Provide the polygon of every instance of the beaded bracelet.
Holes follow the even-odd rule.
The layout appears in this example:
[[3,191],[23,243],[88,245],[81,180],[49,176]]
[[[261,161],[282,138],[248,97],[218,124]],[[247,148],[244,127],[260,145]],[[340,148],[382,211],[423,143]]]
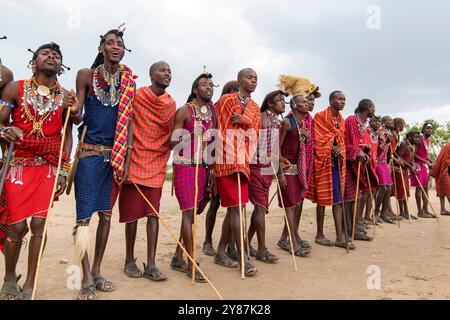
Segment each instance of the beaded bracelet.
[[10,103],[6,102],[5,101],[0,99],[0,111],[3,110],[4,107],[6,107],[10,109],[14,108],[14,105]]

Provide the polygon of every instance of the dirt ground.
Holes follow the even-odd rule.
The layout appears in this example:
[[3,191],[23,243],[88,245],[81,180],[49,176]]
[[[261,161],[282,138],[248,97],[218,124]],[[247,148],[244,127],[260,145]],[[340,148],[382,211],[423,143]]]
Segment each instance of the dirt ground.
[[[355,241],[357,249],[347,254],[344,249],[314,245],[315,228],[315,207],[309,201],[305,202],[304,212],[301,223],[301,236],[313,245],[313,252],[308,258],[297,258],[299,272],[295,272],[292,257],[276,246],[283,224],[283,213],[274,201],[267,219],[267,245],[270,251],[280,256],[279,264],[270,265],[257,261],[253,261],[258,270],[257,276],[241,280],[239,269],[227,269],[214,264],[212,258],[204,255],[201,250],[204,234],[204,215],[199,217],[197,250],[200,266],[225,299],[411,299],[450,299],[450,217],[441,216],[439,223],[434,219],[419,219],[411,224],[407,221],[402,221],[401,226],[383,224],[377,227],[374,242]],[[124,225],[118,223],[118,212],[115,208],[109,241],[104,258],[102,274],[117,285],[116,291],[109,293],[98,292],[97,299],[183,299],[216,299],[217,297],[208,284],[192,284],[185,274],[171,270],[169,263],[175,248],[175,242],[161,224],[160,229],[157,258],[157,266],[170,277],[166,282],[155,282],[145,279],[130,279],[124,275],[123,270],[125,250]],[[75,299],[78,291],[73,285],[79,270],[73,263],[73,247],[71,234],[75,219],[75,204],[73,196],[65,196],[55,207],[50,218],[48,243],[41,266],[36,299]],[[181,216],[176,199],[170,196],[170,183],[166,183],[161,204],[161,214],[177,235]],[[136,246],[136,255],[140,268],[146,257],[145,221],[140,221]],[[370,266],[379,267],[381,279],[380,289],[368,289],[367,283],[373,272]],[[334,226],[330,209],[326,209],[325,231],[328,238],[334,239]],[[213,235],[215,246],[218,243],[224,212],[221,207]],[[22,251],[17,272],[26,275],[27,249]],[[439,203],[433,190],[430,194],[435,209],[439,211]],[[94,218],[91,228],[93,238],[98,219]],[[409,206],[415,214],[416,206],[411,197]],[[5,273],[3,260],[0,266],[0,274]],[[247,212],[253,211],[250,204]],[[371,228],[369,234],[374,234]]]

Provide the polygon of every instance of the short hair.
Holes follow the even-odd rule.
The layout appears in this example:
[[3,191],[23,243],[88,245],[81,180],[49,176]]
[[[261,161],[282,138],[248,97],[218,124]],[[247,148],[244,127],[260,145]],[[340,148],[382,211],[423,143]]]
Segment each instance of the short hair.
[[37,57],[40,51],[47,49],[53,50],[53,51],[57,52],[60,56],[62,62],[63,56],[60,47],[58,44],[51,42],[42,45],[36,49],[33,54],[32,60],[35,60]]
[[421,132],[424,133],[425,129],[429,126],[431,126],[433,130],[434,128],[434,127],[432,123],[430,122],[425,122],[422,127],[422,128]]
[[156,72],[157,67],[161,64],[165,64],[170,65],[165,61],[159,60],[161,61],[158,61],[154,63],[150,66],[149,73],[152,74],[155,70]]
[[406,125],[405,124],[405,120],[402,118],[394,118],[394,126],[396,127],[400,124]]
[[271,92],[266,95],[261,105],[261,109],[260,107],[261,112],[267,111],[269,107],[269,103],[273,103],[273,102],[275,98],[276,97],[281,94],[285,96],[289,95],[285,92],[281,90],[277,90],[272,92]]
[[389,119],[393,119],[389,116],[383,116],[381,119],[381,121],[383,124],[389,120]]
[[300,99],[298,98],[302,97],[306,99],[307,99],[307,97],[303,95],[295,95],[297,96],[293,96],[290,100],[290,107],[292,108],[297,99]]
[[410,131],[406,134],[406,138],[408,139],[413,136],[417,134],[418,135],[420,135],[420,132],[416,130],[412,130]]
[[329,96],[329,101],[330,101],[339,93],[344,93],[341,91],[338,90],[331,92]]
[[381,121],[381,117],[379,116],[372,116],[374,117],[370,118],[369,123],[373,122],[374,121],[378,121],[376,120]]
[[230,80],[232,81],[228,81],[224,86],[222,90],[221,96],[235,92],[238,92],[239,88],[239,84],[237,80]]
[[360,114],[367,111],[371,105],[375,105],[373,103],[370,99],[362,99],[359,103],[357,108],[355,112],[359,114]]
[[245,68],[243,69],[238,72],[237,79],[238,81],[242,79],[248,72],[253,72],[257,73],[251,68]]
[[191,92],[187,100],[187,104],[197,98],[194,92],[194,89],[198,88],[200,80],[203,79],[212,79],[212,74],[208,73],[202,73],[195,79],[192,85]]

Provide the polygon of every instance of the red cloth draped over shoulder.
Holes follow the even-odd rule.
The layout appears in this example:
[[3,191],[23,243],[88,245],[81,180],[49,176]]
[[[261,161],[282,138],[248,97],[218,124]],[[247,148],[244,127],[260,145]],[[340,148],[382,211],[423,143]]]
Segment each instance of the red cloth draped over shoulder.
[[450,142],[448,142],[443,148],[439,154],[435,162],[435,165],[429,174],[436,179],[436,190],[439,196],[445,196],[450,197],[450,180],[448,168],[450,165]]
[[176,104],[173,98],[167,92],[157,97],[149,87],[139,88],[133,101],[133,115],[132,122],[134,125],[130,170],[130,175],[129,180],[143,186],[157,188],[162,188],[166,174],[166,166],[171,152],[170,141],[176,109]]
[[[227,176],[239,172],[243,173],[249,181],[250,177],[250,170],[249,163],[257,151],[258,141],[258,135],[260,127],[260,110],[258,104],[251,99],[247,101],[246,105],[242,109],[237,93],[227,94],[222,96],[216,105],[218,117],[218,121],[219,137],[216,152],[215,177],[220,177]],[[235,140],[232,144],[227,137],[232,133],[238,135],[241,129],[245,135],[245,148],[243,153],[242,144]],[[231,118],[236,113],[242,115],[240,124],[231,124]]]
[[[328,108],[316,114],[314,118],[314,145],[315,149],[314,158],[314,173],[310,180],[310,186],[307,198],[317,204],[323,206],[328,206],[333,204],[332,162],[332,147],[335,141],[340,148],[344,157],[346,156],[345,139],[345,121],[341,114],[338,115],[338,128],[336,128],[332,112],[332,107]],[[345,177],[345,161],[340,161],[341,185],[342,191],[344,187]]]

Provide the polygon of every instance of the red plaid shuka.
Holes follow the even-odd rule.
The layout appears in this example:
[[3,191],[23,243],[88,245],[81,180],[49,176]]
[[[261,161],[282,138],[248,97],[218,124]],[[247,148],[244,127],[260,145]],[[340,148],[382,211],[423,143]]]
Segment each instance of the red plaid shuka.
[[172,97],[166,92],[160,96],[156,96],[149,87],[143,87],[138,89],[133,103],[133,122],[134,126],[133,141],[133,148],[131,157],[130,172],[129,180],[143,186],[155,188],[160,188],[163,186],[166,174],[166,166],[171,152],[170,141],[176,110],[176,104]]
[[128,129],[132,114],[132,104],[135,93],[135,82],[132,74],[132,70],[125,65],[120,65],[121,80],[120,87],[121,96],[120,97],[118,109],[118,115],[111,159],[111,165],[114,169],[114,176],[116,181],[119,181],[123,174],[124,170],[124,165],[127,151]]
[[[39,156],[46,160],[50,164],[57,167],[58,163],[59,153],[61,145],[61,136],[43,137],[37,137],[33,135],[28,134],[24,134],[22,139],[20,143],[15,145],[15,151],[25,151],[33,153],[35,156]],[[62,160],[63,164],[70,160],[69,156],[63,151]]]

